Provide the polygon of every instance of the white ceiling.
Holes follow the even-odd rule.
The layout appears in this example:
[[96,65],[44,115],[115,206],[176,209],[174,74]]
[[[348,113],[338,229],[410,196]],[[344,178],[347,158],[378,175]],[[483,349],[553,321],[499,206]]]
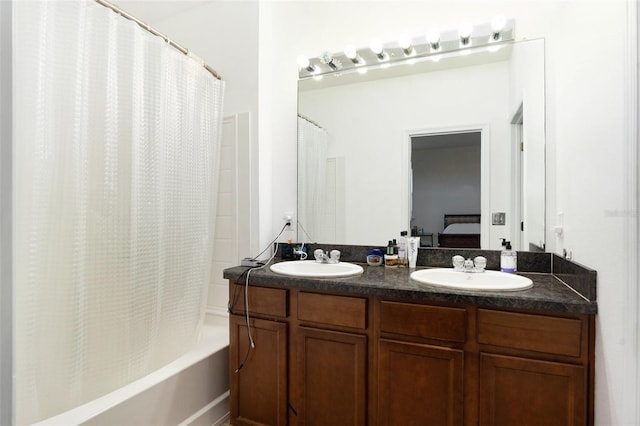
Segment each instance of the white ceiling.
[[117,6],[124,11],[145,23],[152,25],[156,22],[181,13],[192,8],[197,7],[215,0],[112,0],[111,3]]

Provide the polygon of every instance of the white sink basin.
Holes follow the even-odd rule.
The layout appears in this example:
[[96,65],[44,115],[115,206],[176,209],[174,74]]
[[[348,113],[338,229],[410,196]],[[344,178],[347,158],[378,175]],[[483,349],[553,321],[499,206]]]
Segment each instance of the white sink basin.
[[496,271],[486,271],[479,273],[467,273],[444,268],[436,268],[432,269],[425,269],[416,271],[411,274],[411,279],[421,283],[438,286],[469,290],[490,291],[511,291],[527,289],[533,286],[533,282],[528,278],[513,274]]
[[329,278],[358,276],[363,273],[363,267],[352,263],[342,262],[335,264],[331,264],[319,263],[314,260],[307,260],[305,261],[292,261],[276,263],[270,266],[271,271],[280,274],[289,276],[302,277]]

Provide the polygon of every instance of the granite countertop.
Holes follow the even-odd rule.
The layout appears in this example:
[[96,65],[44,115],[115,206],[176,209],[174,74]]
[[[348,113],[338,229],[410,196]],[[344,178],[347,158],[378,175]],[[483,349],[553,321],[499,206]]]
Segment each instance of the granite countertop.
[[[410,274],[414,269],[402,268],[386,268],[382,266],[371,266],[359,263],[364,269],[364,273],[356,277],[342,278],[305,278],[284,276],[271,272],[269,266],[251,271],[249,285],[257,283],[273,287],[293,287],[305,289],[326,291],[354,295],[368,295],[428,302],[469,303],[484,306],[586,314],[597,314],[597,303],[589,300],[574,290],[552,273],[518,273],[533,280],[533,287],[525,290],[496,292],[486,291],[470,291],[439,287],[418,283],[410,279]],[[245,272],[250,268],[238,266],[224,270],[224,278],[240,284],[245,284]]]

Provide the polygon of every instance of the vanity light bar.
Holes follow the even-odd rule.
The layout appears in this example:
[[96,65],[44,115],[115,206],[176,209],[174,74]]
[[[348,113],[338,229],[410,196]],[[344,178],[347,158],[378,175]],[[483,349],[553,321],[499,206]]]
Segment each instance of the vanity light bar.
[[407,63],[413,63],[417,60],[439,60],[443,54],[465,54],[471,47],[475,48],[486,47],[494,50],[498,48],[500,44],[514,40],[514,20],[506,18],[502,15],[497,15],[492,21],[479,24],[463,23],[458,29],[439,32],[434,29],[415,37],[404,35],[397,40],[383,43],[378,40],[374,40],[369,47],[356,48],[348,45],[344,52],[331,53],[325,52],[322,56],[308,59],[309,62],[298,63],[299,79],[318,78],[324,75],[338,75],[349,72],[356,71],[363,73],[367,69],[372,69]]

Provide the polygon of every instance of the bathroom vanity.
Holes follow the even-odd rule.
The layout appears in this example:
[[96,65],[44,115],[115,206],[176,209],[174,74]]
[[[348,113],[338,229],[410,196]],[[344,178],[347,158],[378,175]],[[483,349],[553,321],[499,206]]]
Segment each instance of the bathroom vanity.
[[[584,425],[593,423],[594,331],[596,303],[564,283],[570,280],[557,271],[523,274],[534,280],[533,288],[515,292],[477,292],[438,288],[416,283],[409,278],[410,270],[365,266],[363,275],[351,278],[323,279],[287,277],[275,274],[267,268],[252,272],[247,288],[243,273],[247,268],[238,267],[225,270],[225,278],[229,279],[230,311],[230,363],[231,423],[235,425],[422,425]],[[250,333],[256,347],[251,350],[245,308],[245,293],[248,297]],[[581,275],[592,281],[595,296],[595,271]]]

